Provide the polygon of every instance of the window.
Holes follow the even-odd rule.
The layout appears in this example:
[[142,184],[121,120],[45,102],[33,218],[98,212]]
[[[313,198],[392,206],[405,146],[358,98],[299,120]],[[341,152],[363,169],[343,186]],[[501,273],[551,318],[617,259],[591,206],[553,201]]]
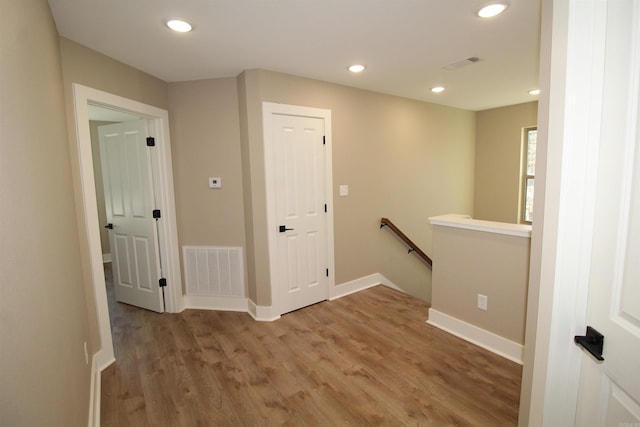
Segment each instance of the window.
[[537,132],[537,127],[532,127],[523,129],[523,168],[523,177],[522,182],[523,182],[521,199],[522,203],[521,209],[522,215],[522,222],[527,223],[531,223],[533,219],[534,187],[535,177],[536,150]]

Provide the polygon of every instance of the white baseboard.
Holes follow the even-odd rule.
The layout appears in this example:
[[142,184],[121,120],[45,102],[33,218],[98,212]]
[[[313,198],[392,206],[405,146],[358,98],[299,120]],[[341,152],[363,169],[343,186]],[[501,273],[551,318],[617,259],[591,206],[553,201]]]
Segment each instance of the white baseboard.
[[88,427],[100,427],[101,390],[101,371],[98,367],[98,352],[92,356],[91,374],[90,395],[90,405],[89,412]]
[[197,296],[191,295],[184,295],[184,301],[185,309],[194,309],[209,310],[226,311],[245,312],[252,316],[256,321],[273,321],[281,318],[280,313],[276,313],[272,306],[257,306],[254,302],[247,298],[227,297]]
[[253,301],[249,299],[248,302],[248,312],[255,320],[260,321],[273,321],[278,319],[281,317],[281,313],[276,312],[272,306],[257,306]]
[[90,393],[90,402],[88,425],[90,427],[100,427],[101,390],[101,375],[102,371],[115,362],[113,350],[109,351],[101,349],[92,356]]
[[104,351],[106,350],[102,349],[97,352],[93,356],[95,359],[96,365],[96,369],[101,372],[113,363],[115,362],[115,356],[113,350],[109,351]]
[[248,312],[248,298],[232,297],[197,296],[195,295],[184,295],[184,304],[185,308],[190,309],[216,310],[221,311],[229,311]]
[[107,253],[102,255],[103,259],[103,263],[108,263],[112,262],[112,257],[111,253]]
[[427,323],[492,352],[519,364],[523,365],[524,346],[476,326],[430,308],[428,314],[428,318]]
[[392,282],[381,274],[379,273],[375,273],[373,274],[338,285],[331,289],[329,299],[331,301],[381,284],[402,292],[404,292]]
[[[247,298],[218,297],[206,296],[185,295],[183,298],[184,302],[184,309],[198,309],[227,311],[248,312],[255,320],[262,321],[271,321],[279,319],[282,313],[277,313],[273,306],[257,306],[254,302]],[[331,301],[366,289],[374,286],[381,285],[387,286],[396,290],[403,292],[400,288],[380,273],[375,273],[368,276],[338,285],[330,289],[329,301]]]
[[380,280],[380,284],[391,288],[404,293],[406,292],[403,290],[394,283],[387,278],[381,274],[377,273],[378,276]]

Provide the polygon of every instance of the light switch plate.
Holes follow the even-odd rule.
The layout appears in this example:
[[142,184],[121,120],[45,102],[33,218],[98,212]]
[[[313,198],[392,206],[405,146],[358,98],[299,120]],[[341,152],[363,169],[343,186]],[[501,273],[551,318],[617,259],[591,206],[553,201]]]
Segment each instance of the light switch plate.
[[208,180],[210,189],[211,188],[221,188],[222,186],[222,181],[220,177],[209,177]]
[[477,297],[477,305],[479,309],[484,310],[488,310],[488,298],[487,296],[482,294],[478,294]]
[[340,185],[339,188],[339,195],[342,196],[348,196],[349,194],[349,186],[347,185]]

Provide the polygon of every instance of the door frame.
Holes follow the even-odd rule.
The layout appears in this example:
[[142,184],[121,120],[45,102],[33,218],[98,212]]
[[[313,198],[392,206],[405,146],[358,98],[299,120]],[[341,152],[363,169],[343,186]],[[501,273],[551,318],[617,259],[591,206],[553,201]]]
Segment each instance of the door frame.
[[97,368],[102,370],[111,364],[115,359],[107,301],[99,227],[92,149],[91,145],[88,108],[89,104],[128,112],[149,120],[149,132],[156,140],[157,149],[152,156],[152,166],[154,170],[154,184],[158,208],[162,211],[162,220],[158,222],[160,239],[159,246],[162,258],[164,275],[167,280],[167,285],[164,290],[166,311],[171,313],[180,312],[184,307],[181,277],[171,154],[168,111],[132,100],[78,84],[73,82],[74,114],[77,134],[76,143],[79,160],[79,167],[86,242],[89,250],[89,259],[100,340],[100,349],[96,356]]
[[536,177],[536,204],[534,208],[527,320],[525,344],[526,351],[522,385],[519,426],[575,425],[575,420],[583,352],[573,341],[574,335],[584,335],[589,283],[590,258],[593,233],[595,193],[591,190],[598,166],[597,149],[600,145],[599,114],[602,101],[601,82],[604,63],[601,19],[606,3],[596,0],[542,0],[542,15],[538,128],[539,155],[537,165],[541,168]]
[[283,314],[282,292],[278,284],[277,243],[278,233],[276,233],[277,224],[275,188],[275,183],[269,178],[274,176],[273,172],[275,167],[273,159],[273,149],[271,141],[272,125],[271,116],[276,115],[296,116],[323,119],[325,136],[325,198],[327,205],[326,227],[327,241],[327,260],[329,272],[327,280],[327,297],[331,297],[331,291],[335,286],[334,236],[333,213],[332,148],[331,125],[331,110],[300,106],[267,102],[262,102],[263,118],[263,135],[265,170],[266,204],[267,210],[267,229],[270,275],[270,280],[272,315],[276,318]]

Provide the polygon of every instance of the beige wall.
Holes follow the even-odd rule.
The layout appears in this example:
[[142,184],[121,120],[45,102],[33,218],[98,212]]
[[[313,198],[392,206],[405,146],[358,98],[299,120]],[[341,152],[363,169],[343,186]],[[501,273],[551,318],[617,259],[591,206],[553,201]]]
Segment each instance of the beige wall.
[[[431,253],[432,229],[427,222],[427,217],[447,213],[472,213],[474,156],[475,113],[267,71],[251,70],[243,73],[239,78],[241,118],[247,233],[253,240],[247,244],[256,260],[250,275],[253,279],[258,305],[270,305],[266,226],[261,104],[265,101],[329,109],[332,113],[335,250],[336,283],[340,284],[379,272],[409,293],[428,300],[431,292],[431,274],[427,267],[413,255],[386,230],[379,230],[379,217],[388,217],[426,252]],[[339,197],[337,190],[340,184],[350,185],[349,197]]]
[[71,83],[77,83],[130,99],[168,110],[169,104],[167,83],[150,75],[63,37],[60,37],[60,50],[62,61],[65,90],[66,96],[71,95]]
[[[525,321],[530,244],[530,238],[441,226],[435,226],[434,241],[434,257],[439,261],[434,265],[432,305],[433,309],[522,345],[524,344]],[[477,294],[482,294],[488,297],[488,311],[477,308]]]
[[261,86],[261,71],[245,71],[238,78],[239,105],[241,132],[241,150],[243,170],[244,196],[245,208],[244,212],[247,235],[247,248],[249,288],[249,296],[258,306],[268,306],[272,304],[269,272],[269,262],[267,244],[266,190],[263,177],[265,176],[262,125]]
[[253,214],[253,197],[252,184],[259,180],[252,179],[251,160],[251,151],[249,147],[249,126],[248,91],[255,94],[255,89],[253,89],[255,79],[248,80],[247,73],[243,72],[237,77],[240,133],[241,155],[241,159],[243,179],[243,195],[244,209],[243,213],[246,237],[245,244],[245,248],[247,264],[247,273],[248,295],[249,299],[255,302],[259,301],[267,301],[270,305],[270,297],[264,294],[259,300],[257,294],[258,289],[256,277],[257,263],[255,252],[254,237]]
[[513,223],[519,223],[519,199],[521,180],[521,163],[522,129],[526,127],[537,126],[537,101],[523,104],[476,112],[476,150],[475,169],[474,218],[486,220]]
[[89,327],[91,334],[90,352],[94,353],[98,350],[100,344],[95,306],[95,297],[93,289],[90,264],[88,256],[89,252],[84,222],[84,209],[82,205],[81,178],[80,180],[75,117],[73,102],[72,83],[78,83],[96,89],[161,108],[168,109],[168,88],[166,83],[154,77],[85,47],[63,37],[59,37],[60,46],[59,53],[61,57],[67,126],[69,131],[68,140],[71,156],[71,166],[76,204],[76,214],[78,218],[78,231],[80,235],[80,245],[85,287],[85,291],[87,298],[86,303],[89,313]]
[[[235,77],[168,84],[171,109],[170,119],[172,139],[172,151],[179,235],[180,245],[229,246],[245,246],[242,169],[241,165],[237,86]],[[222,177],[222,189],[212,189],[208,187],[208,177]]]
[[88,316],[85,302],[65,116],[57,32],[46,0],[15,1],[0,0],[0,9],[7,18],[0,31],[0,239],[0,423],[4,426],[87,426],[90,388],[90,366],[85,363],[83,344],[89,341]]

